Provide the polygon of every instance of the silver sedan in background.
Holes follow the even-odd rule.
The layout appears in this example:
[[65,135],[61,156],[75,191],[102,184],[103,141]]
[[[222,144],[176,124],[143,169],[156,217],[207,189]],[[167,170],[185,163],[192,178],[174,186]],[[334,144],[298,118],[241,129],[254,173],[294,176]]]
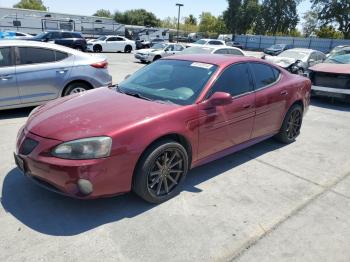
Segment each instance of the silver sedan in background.
[[5,109],[40,105],[50,100],[75,93],[80,92],[99,87],[111,85],[112,79],[108,72],[108,63],[105,58],[91,55],[66,47],[48,43],[14,40],[0,41],[0,110]]
[[230,55],[245,56],[245,55],[244,51],[240,49],[235,47],[225,46],[193,46],[195,47],[190,47],[182,51],[181,54],[217,54]]

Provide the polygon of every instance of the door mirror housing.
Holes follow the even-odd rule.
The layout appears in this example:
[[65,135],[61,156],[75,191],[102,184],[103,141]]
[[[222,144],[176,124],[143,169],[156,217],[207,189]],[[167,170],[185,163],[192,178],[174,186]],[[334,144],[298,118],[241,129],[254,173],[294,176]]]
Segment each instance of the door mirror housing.
[[223,92],[215,92],[209,99],[204,102],[206,106],[207,107],[209,108],[214,107],[227,105],[231,103],[232,103],[232,97],[229,93]]
[[315,59],[309,59],[309,64],[311,64],[315,62]]

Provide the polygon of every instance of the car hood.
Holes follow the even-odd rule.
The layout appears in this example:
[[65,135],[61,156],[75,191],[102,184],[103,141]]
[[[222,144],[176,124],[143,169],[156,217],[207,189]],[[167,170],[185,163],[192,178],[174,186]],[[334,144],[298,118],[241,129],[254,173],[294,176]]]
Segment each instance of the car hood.
[[286,68],[293,64],[297,61],[297,59],[288,57],[281,57],[277,56],[275,57],[271,56],[267,56],[266,55],[265,60],[273,63],[281,67]]
[[348,64],[343,64],[325,63],[320,63],[310,68],[309,69],[313,71],[320,72],[333,73],[346,74],[350,74],[350,65]]
[[146,54],[151,53],[160,53],[164,50],[160,49],[156,49],[149,48],[145,49],[141,49],[136,52]]
[[179,107],[179,105],[171,104],[165,104],[144,100],[123,94],[119,93],[115,90],[105,87],[92,90],[87,92],[58,99],[38,108],[29,118],[26,125],[26,129],[30,132],[42,137],[63,141],[67,141],[82,138],[109,135],[135,125],[159,116]]

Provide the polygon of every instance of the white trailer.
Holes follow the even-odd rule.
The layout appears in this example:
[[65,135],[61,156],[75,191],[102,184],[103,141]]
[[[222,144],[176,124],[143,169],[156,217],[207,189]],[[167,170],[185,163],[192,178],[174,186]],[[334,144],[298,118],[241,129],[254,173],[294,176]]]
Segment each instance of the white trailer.
[[125,35],[125,25],[117,23],[113,19],[90,16],[77,15],[57,13],[50,12],[12,8],[0,8],[0,31],[19,31],[31,34],[37,34],[43,31],[50,30],[64,30],[81,32],[86,37],[98,37],[104,35]]
[[166,41],[169,41],[169,29],[140,26],[126,25],[127,30],[132,32],[130,32],[130,34],[134,40],[138,40],[142,41],[149,42],[155,39],[162,39]]

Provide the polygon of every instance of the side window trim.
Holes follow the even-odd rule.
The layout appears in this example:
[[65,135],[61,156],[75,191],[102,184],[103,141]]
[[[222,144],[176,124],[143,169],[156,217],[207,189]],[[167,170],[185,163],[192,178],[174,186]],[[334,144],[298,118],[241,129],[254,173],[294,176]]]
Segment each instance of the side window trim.
[[209,99],[211,95],[213,95],[213,93],[211,93],[211,91],[215,86],[216,83],[225,72],[227,70],[231,67],[236,65],[245,64],[247,65],[249,70],[248,71],[250,83],[251,83],[252,87],[251,91],[248,91],[244,93],[238,95],[232,96],[231,94],[232,100],[254,93],[255,93],[255,80],[252,73],[251,67],[249,62],[237,62],[239,63],[234,63],[229,66],[223,71],[220,74],[213,83],[211,87],[207,92],[204,99],[205,100]]
[[280,81],[282,77],[282,73],[281,72],[278,68],[274,67],[273,68],[277,70],[279,72],[279,76],[278,77],[274,82],[262,87],[258,88],[256,88],[257,86],[255,75],[253,69],[251,65],[254,64],[262,64],[270,67],[270,68],[273,73],[272,68],[273,67],[268,64],[263,63],[259,62],[249,62],[249,66],[251,74],[252,80],[253,78],[254,86],[254,92],[256,92],[270,87],[276,84]]

